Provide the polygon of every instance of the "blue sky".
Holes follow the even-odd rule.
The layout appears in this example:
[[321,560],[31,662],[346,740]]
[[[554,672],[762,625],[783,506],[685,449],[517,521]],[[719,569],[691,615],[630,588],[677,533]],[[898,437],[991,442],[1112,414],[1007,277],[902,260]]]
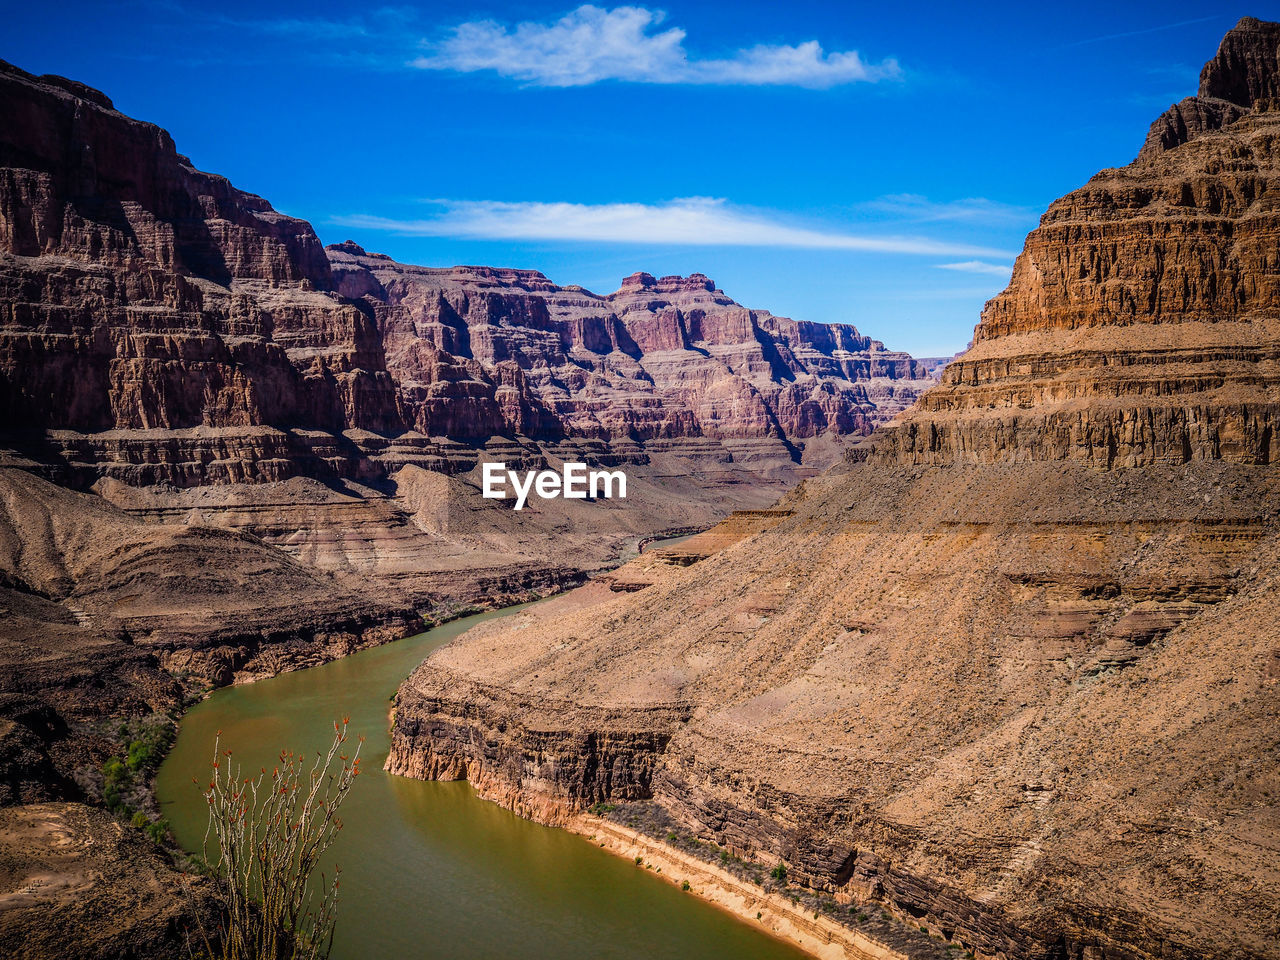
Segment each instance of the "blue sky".
[[351,239],[403,261],[432,265],[475,263],[526,267],[606,294],[630,272],[706,273],[739,302],[802,319],[851,322],[891,346],[921,355],[949,355],[967,344],[983,302],[1004,287],[1014,256],[1046,205],[1100,169],[1130,162],[1152,120],[1169,104],[1195,92],[1199,69],[1240,15],[1280,19],[1278,4],[1221,3],[928,4],[683,2],[624,7],[548,3],[350,4],[191,3],[181,0],[5,5],[0,56],[34,73],[61,73],[103,89],[124,112],[165,126],[195,163],[313,223],[325,243]]

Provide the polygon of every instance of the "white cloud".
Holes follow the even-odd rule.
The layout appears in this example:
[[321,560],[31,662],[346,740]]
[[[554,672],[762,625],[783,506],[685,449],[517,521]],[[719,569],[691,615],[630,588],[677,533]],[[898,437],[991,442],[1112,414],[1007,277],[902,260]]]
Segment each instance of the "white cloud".
[[857,234],[790,224],[772,213],[734,207],[722,199],[694,197],[653,204],[431,200],[441,212],[428,219],[404,220],[357,214],[333,219],[337,225],[409,235],[487,240],[526,240],[710,246],[744,246],[824,249],[941,256],[1012,257],[1008,251],[943,241],[921,236]]
[[971,273],[987,274],[1004,278],[1011,277],[1012,265],[990,263],[979,260],[969,260],[968,261],[940,264],[935,265],[939,268]]
[[726,59],[697,59],[684,48],[685,30],[675,27],[653,32],[665,18],[665,12],[632,6],[605,9],[587,4],[579,7],[553,23],[523,22],[512,28],[493,20],[470,21],[453,28],[443,40],[429,46],[427,53],[410,62],[417,68],[469,72],[492,70],[502,76],[535,85],[558,87],[582,86],[608,80],[663,84],[774,85],[826,88],[851,82],[901,78],[901,70],[893,58],[869,64],[855,51],[826,53],[816,39],[796,45],[759,45],[737,51]]

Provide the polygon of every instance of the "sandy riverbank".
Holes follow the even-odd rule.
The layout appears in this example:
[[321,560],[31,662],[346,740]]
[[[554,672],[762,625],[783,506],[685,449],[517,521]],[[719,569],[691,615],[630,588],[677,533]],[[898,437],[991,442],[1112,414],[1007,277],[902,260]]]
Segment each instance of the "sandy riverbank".
[[908,956],[860,931],[854,930],[820,914],[815,917],[780,894],[766,892],[722,869],[636,831],[597,817],[581,814],[562,824],[566,829],[584,836],[606,851],[628,859],[641,858],[640,868],[649,869],[664,880],[678,886],[688,883],[688,892],[823,960],[908,960]]

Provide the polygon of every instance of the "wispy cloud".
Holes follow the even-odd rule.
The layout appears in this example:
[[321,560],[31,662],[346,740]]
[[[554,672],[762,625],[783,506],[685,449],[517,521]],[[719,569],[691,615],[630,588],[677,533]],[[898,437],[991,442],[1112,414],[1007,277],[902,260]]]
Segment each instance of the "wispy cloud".
[[686,31],[678,27],[655,30],[665,20],[665,12],[632,5],[606,9],[587,4],[552,22],[523,22],[511,27],[493,20],[468,21],[452,28],[442,40],[428,45],[426,53],[411,62],[418,68],[469,73],[487,71],[532,85],[555,87],[583,86],[609,80],[653,84],[771,85],[824,88],[856,82],[871,82],[902,77],[899,65],[893,58],[870,64],[855,51],[825,51],[817,39],[794,45],[758,45],[736,51],[727,58],[696,58],[684,46]]
[[1218,14],[1151,27],[1102,35],[1062,44],[1067,48],[1142,35],[1168,30],[1190,25],[1212,21],[1229,19],[1226,14]]
[[937,264],[937,268],[970,273],[984,274],[1006,278],[1010,277],[1013,265],[999,264],[978,260],[968,260],[959,262]]
[[[232,48],[216,44],[202,45],[199,56],[186,58],[183,62],[207,65],[277,63],[283,58],[338,65],[378,72],[406,70],[408,61],[421,49],[421,39],[429,27],[421,11],[407,6],[366,7],[345,17],[275,15],[268,5],[262,5],[260,15],[225,13],[183,0],[135,0],[153,12],[155,21],[176,21],[188,29],[206,31],[214,30],[233,34],[238,42]],[[264,44],[250,44],[243,41],[250,34],[270,41]],[[146,55],[132,54],[131,59],[147,59]]]
[[237,29],[307,41],[353,40],[371,36],[374,32],[364,20],[330,20],[319,18],[288,18],[257,20],[244,20],[215,14],[214,19],[220,24]]
[[779,247],[859,251],[918,255],[1011,258],[1012,252],[919,236],[862,234],[796,224],[773,212],[737,207],[722,199],[694,197],[654,204],[430,200],[439,212],[430,218],[408,220],[356,214],[333,219],[335,225],[407,235],[483,240],[524,240],[705,246]]
[[886,214],[905,221],[923,223],[929,222],[962,221],[1004,224],[1009,223],[1022,223],[1036,218],[1037,214],[1031,208],[1003,203],[980,197],[966,198],[949,201],[934,201],[922,195],[905,193],[884,196],[860,205],[865,209]]
[[[622,6],[610,9],[584,4],[555,20],[509,24],[490,19],[474,19],[443,29],[421,10],[407,5],[366,8],[343,17],[311,16],[274,16],[264,8],[262,16],[233,15],[199,9],[184,0],[138,0],[161,15],[220,29],[270,38],[275,44],[290,44],[291,55],[319,62],[336,63],[378,71],[413,68],[464,73],[489,71],[530,86],[573,87],[611,80],[636,83],[753,86],[792,86],[822,89],[851,83],[901,79],[902,71],[894,58],[865,62],[857,51],[826,51],[817,39],[795,44],[760,44],[731,51],[727,56],[699,57],[685,48],[686,31],[679,27],[661,28],[667,13],[641,6]],[[210,62],[230,62],[223,56]]]

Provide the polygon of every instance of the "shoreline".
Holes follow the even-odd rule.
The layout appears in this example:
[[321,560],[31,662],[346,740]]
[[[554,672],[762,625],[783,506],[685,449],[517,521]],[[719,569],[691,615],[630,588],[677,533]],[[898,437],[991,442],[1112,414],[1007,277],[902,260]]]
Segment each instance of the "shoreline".
[[283,674],[325,665],[359,652],[406,640],[460,619],[479,614],[498,611],[551,599],[581,588],[596,578],[615,571],[640,556],[646,546],[692,536],[716,526],[721,520],[706,528],[678,527],[636,539],[636,553],[632,555],[621,554],[611,562],[595,567],[576,568],[563,582],[554,584],[547,592],[541,593],[535,588],[500,595],[498,599],[482,598],[457,603],[442,611],[438,608],[424,613],[412,607],[391,608],[394,615],[400,617],[418,617],[421,621],[420,628],[386,639],[377,639],[368,643],[358,643],[333,657],[321,655],[313,662],[285,662],[272,671],[235,670],[229,683],[207,683],[193,699],[184,694],[184,700],[175,719],[177,723],[191,706],[206,699],[219,689],[254,683]]
[[797,906],[781,894],[763,891],[720,868],[627,827],[586,813],[579,813],[563,820],[558,826],[591,842],[607,852],[626,859],[642,858],[643,863],[637,865],[672,885],[688,885],[687,893],[821,960],[912,960],[909,955],[821,914],[816,916]]

